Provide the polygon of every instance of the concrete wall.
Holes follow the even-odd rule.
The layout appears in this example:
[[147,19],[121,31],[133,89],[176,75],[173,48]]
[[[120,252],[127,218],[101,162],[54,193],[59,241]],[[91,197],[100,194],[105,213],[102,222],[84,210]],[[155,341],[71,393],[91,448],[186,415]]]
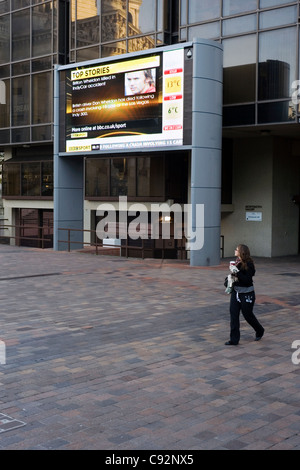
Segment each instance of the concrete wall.
[[274,147],[273,172],[273,206],[272,229],[272,256],[290,255],[298,253],[299,208],[299,206],[295,205],[292,201],[293,196],[299,193],[300,158],[296,156],[292,155],[291,147],[291,143],[281,139],[276,139]]
[[[234,143],[233,158],[233,207],[232,212],[222,213],[221,232],[224,236],[224,243],[225,247],[224,256],[229,257],[233,255],[236,244],[243,243],[248,245],[253,256],[271,257],[276,256],[297,254],[299,239],[299,207],[292,202],[292,196],[299,193],[300,157],[293,154],[291,142],[287,139],[275,139],[271,137],[263,137],[247,139],[236,139]],[[262,212],[262,222],[246,221],[246,206],[253,206],[255,212]]]
[[[252,255],[270,257],[272,249],[272,182],[273,178],[272,159],[273,148],[272,139],[267,137],[259,139],[236,139],[234,143],[233,168],[233,200],[234,212],[222,215],[222,234],[224,235],[225,257],[233,256],[237,244],[242,243],[248,245]],[[246,221],[246,206],[256,206],[255,211],[262,212],[262,221],[258,222]]]

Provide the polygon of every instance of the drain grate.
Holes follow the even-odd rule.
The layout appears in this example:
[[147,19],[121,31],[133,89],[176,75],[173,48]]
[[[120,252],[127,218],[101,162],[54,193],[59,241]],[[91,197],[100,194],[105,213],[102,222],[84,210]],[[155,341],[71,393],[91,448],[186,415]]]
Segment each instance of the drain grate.
[[26,423],[15,419],[11,417],[4,414],[0,413],[0,433],[1,433],[15,429],[26,425]]

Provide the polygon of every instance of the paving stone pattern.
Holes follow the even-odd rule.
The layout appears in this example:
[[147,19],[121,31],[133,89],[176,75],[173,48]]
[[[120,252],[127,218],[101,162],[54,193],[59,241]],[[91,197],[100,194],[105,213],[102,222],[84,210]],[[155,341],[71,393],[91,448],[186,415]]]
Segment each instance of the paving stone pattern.
[[254,342],[254,331],[241,318],[241,343],[237,346],[225,346],[224,342],[229,339],[229,297],[224,292],[223,284],[229,260],[223,260],[218,267],[190,267],[186,261],[139,260],[79,253],[68,253],[0,245],[1,272],[0,277],[0,340],[6,344],[6,364],[0,366],[0,418],[21,425],[0,433],[0,449],[13,450],[45,449],[76,450],[108,449],[113,450],[222,450],[300,450],[300,365],[292,363],[292,343],[300,338],[300,257],[255,259],[257,270],[255,281],[257,299],[255,313],[265,328],[265,337],[259,342]]

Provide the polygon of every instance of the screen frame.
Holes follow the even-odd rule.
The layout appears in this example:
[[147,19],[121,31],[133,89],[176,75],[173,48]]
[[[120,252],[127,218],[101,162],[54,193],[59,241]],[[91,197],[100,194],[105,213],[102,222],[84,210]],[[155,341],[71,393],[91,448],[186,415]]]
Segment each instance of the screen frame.
[[[62,156],[78,156],[83,155],[87,156],[100,155],[104,155],[108,153],[151,152],[177,150],[185,150],[191,147],[191,134],[190,130],[191,126],[191,81],[186,79],[193,67],[193,54],[188,54],[193,48],[193,42],[177,44],[173,46],[168,46],[115,56],[107,58],[70,64],[62,66],[56,66],[56,82],[58,103],[55,113],[56,118],[54,124],[59,135],[58,154]],[[66,134],[67,130],[66,121],[66,95],[67,91],[66,82],[66,78],[72,71],[105,66],[105,64],[117,64],[123,62],[159,55],[162,57],[165,52],[182,50],[183,58],[183,69],[182,132],[182,139],[179,145],[174,144],[170,145],[166,144],[153,147],[143,147],[139,146],[130,148],[109,148],[90,151],[85,150],[81,151],[66,151]],[[184,98],[189,95],[189,99]]]

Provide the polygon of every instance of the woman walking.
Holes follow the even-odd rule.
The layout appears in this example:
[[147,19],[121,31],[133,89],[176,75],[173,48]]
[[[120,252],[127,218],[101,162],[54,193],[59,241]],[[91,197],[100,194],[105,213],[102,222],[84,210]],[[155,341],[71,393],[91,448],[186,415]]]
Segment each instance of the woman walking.
[[255,293],[252,279],[255,274],[255,268],[254,263],[250,255],[250,251],[247,245],[239,244],[235,251],[236,261],[235,265],[231,265],[230,268],[231,273],[235,276],[235,280],[230,300],[230,340],[225,343],[225,345],[238,345],[240,338],[240,312],[241,310],[246,321],[252,326],[256,333],[255,340],[258,341],[264,336],[264,329],[255,316],[253,311],[255,300]]

